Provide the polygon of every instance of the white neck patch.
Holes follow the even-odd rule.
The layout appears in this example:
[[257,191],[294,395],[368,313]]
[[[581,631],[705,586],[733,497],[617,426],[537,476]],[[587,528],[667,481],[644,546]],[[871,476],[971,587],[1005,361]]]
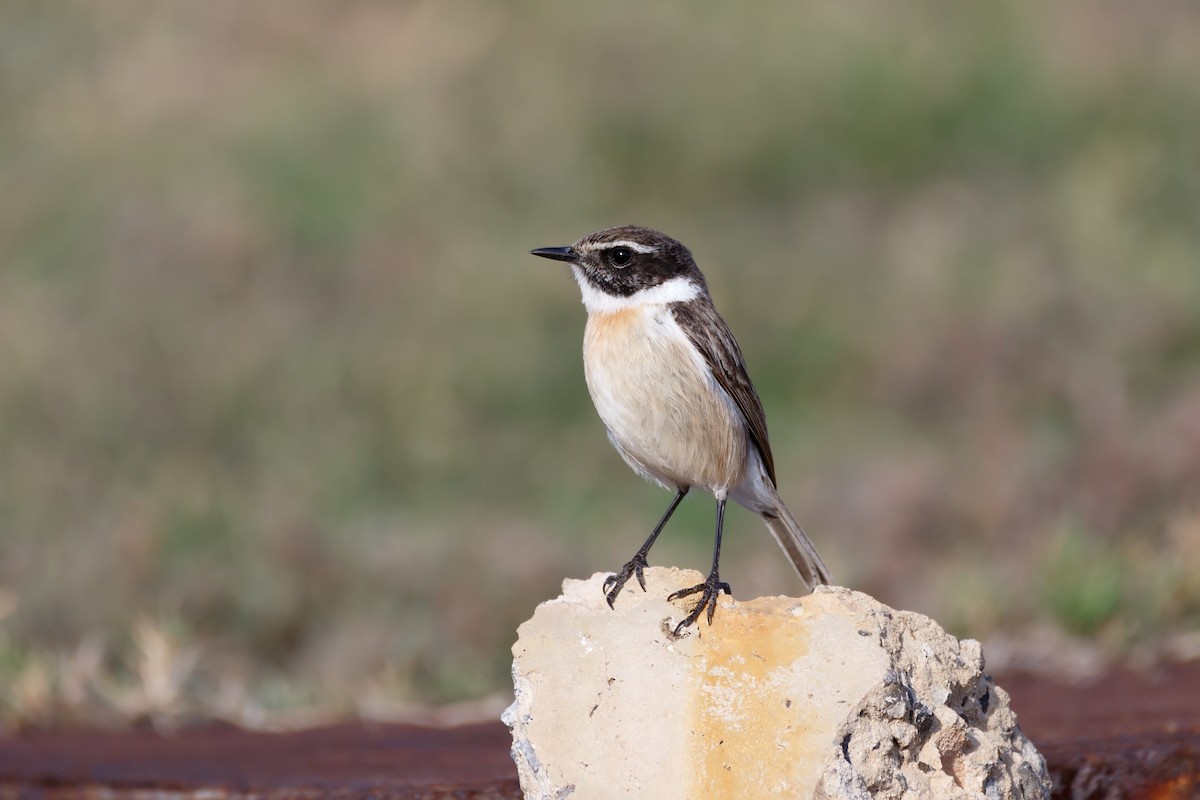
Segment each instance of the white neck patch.
[[672,303],[691,301],[701,294],[702,288],[686,276],[677,276],[656,286],[641,290],[629,296],[621,296],[609,294],[591,284],[579,267],[572,266],[572,271],[580,287],[584,306],[589,313],[612,313],[636,307],[648,305],[664,305]]

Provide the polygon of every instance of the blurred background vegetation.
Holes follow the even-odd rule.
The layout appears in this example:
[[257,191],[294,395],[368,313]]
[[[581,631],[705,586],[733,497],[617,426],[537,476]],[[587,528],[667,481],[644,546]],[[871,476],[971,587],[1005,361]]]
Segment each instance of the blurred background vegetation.
[[[691,246],[744,350],[768,412],[782,491],[841,581],[984,641],[997,670],[1082,651],[1076,663],[1200,654],[1200,8],[1182,1],[969,4],[521,2],[29,2],[0,9],[0,721],[11,726],[216,715],[254,724],[310,714],[385,713],[506,693],[513,631],[563,580],[619,567],[640,543],[670,496],[633,476],[609,448],[585,391],[579,352],[584,314],[568,273],[525,254],[610,224],[634,222],[663,229]],[[763,525],[741,510],[730,515],[723,573],[741,598],[799,589]],[[688,498],[653,559],[703,569],[710,549],[711,500]]]

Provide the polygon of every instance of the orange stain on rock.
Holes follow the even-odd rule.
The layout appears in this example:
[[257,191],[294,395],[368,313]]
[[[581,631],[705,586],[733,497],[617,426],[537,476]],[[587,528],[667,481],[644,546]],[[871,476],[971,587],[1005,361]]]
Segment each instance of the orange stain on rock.
[[809,648],[809,634],[804,624],[788,626],[789,636],[779,636],[778,616],[794,617],[795,601],[787,598],[759,599],[754,614],[745,614],[732,601],[722,600],[711,635],[707,628],[701,630],[695,648],[695,668],[702,673],[701,695],[694,704],[693,751],[699,760],[694,797],[737,797],[746,800],[794,795],[797,784],[796,765],[802,761],[819,762],[816,751],[826,749],[829,743],[812,729],[807,712],[812,694],[797,693],[793,675]]

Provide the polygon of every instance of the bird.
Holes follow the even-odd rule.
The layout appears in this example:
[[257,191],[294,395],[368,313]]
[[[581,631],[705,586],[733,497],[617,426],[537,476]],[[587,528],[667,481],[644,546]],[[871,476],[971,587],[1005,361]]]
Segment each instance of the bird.
[[748,375],[743,355],[728,325],[717,312],[704,277],[687,246],[659,231],[632,224],[599,229],[566,246],[536,248],[531,255],[567,263],[579,287],[587,316],[582,348],[586,385],[613,447],[630,467],[643,478],[675,492],[674,498],[642,546],[618,572],[609,575],[602,586],[610,608],[630,578],[635,576],[644,592],[648,553],[684,497],[695,487],[716,499],[716,526],[711,570],[703,583],[671,593],[667,601],[700,595],[686,617],[673,629],[677,637],[705,613],[710,627],[720,593],[731,594],[729,584],[720,580],[719,565],[726,503],[730,499],[761,516],[808,589],[832,582],[827,566],[779,495],[763,405]]

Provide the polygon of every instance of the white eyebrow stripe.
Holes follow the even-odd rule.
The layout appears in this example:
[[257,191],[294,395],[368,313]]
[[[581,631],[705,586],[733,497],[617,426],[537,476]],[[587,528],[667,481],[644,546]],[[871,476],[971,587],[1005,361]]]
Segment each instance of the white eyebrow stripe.
[[643,254],[648,254],[658,252],[658,247],[628,240],[618,240],[595,243],[589,243],[582,248],[590,251],[595,251],[606,250],[618,247],[625,247],[638,253]]
[[627,240],[618,240],[607,245],[606,249],[623,246],[642,254],[647,254],[657,252],[659,248],[652,246]]
[[613,313],[640,306],[659,305],[691,301],[700,295],[702,288],[687,276],[677,276],[657,285],[637,292],[629,297],[609,294],[589,283],[586,277],[578,267],[573,267],[572,270],[580,287],[583,303],[588,313]]

